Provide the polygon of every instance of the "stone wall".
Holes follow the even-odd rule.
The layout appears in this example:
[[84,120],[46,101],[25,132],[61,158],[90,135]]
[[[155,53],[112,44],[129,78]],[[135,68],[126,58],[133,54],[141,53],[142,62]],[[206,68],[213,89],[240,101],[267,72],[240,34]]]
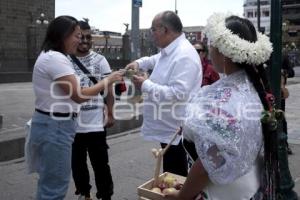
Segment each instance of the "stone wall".
[[42,12],[45,14],[45,19],[50,21],[54,18],[55,10],[55,0],[1,0],[0,3],[0,83],[3,76],[13,75],[15,73],[27,73],[32,71],[32,66],[35,59],[40,48],[41,43],[45,34],[46,26],[45,24],[37,24],[36,20],[40,18]]

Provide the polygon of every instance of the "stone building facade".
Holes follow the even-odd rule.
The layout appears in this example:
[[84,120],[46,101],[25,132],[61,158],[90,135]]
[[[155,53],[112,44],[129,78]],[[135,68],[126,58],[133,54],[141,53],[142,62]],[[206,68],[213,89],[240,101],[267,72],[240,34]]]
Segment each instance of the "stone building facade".
[[54,19],[55,13],[55,0],[0,0],[0,83],[7,82],[27,81],[31,79],[31,74],[34,62],[39,51],[47,26],[46,22]]
[[[282,0],[282,27],[283,31],[282,35],[283,39],[283,45],[291,44],[295,44],[296,48],[299,49],[300,47],[300,0]],[[271,0],[260,0],[260,27],[266,34],[270,34],[270,27],[271,5]],[[257,0],[245,0],[244,5],[244,16],[250,20],[254,25],[257,30]]]
[[[271,5],[271,0],[260,0],[260,28],[264,33],[269,34],[270,32],[270,19],[271,15],[270,11]],[[258,29],[257,26],[257,20],[258,16],[257,11],[257,0],[246,0],[244,3],[244,16],[252,22],[256,29]]]

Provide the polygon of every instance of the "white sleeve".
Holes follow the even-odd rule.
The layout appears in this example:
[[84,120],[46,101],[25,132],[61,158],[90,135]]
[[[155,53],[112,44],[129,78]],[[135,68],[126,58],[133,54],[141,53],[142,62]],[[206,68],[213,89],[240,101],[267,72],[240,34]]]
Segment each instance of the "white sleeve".
[[62,54],[57,52],[51,55],[44,65],[46,67],[46,71],[53,81],[61,77],[68,75],[75,74],[75,72],[72,66],[72,64],[68,58]]
[[104,56],[101,60],[100,64],[101,70],[100,68],[102,75],[106,75],[111,73],[112,71],[108,62]]
[[158,84],[148,79],[142,84],[142,91],[148,94],[148,98],[150,98],[154,101],[164,101],[162,100],[178,102],[179,101],[184,101],[188,99],[190,94],[192,90],[196,85],[200,86],[200,80],[201,76],[199,64],[188,56],[183,56],[174,62],[173,70],[170,75],[170,79],[167,84],[163,85]]
[[[215,90],[211,93],[198,96],[187,106],[187,116],[185,120],[185,133],[194,141],[197,153],[211,181],[216,184],[225,184],[230,183],[247,173],[252,167],[256,159],[262,144],[262,136],[260,118],[260,112],[262,111],[252,113],[255,118],[249,119],[240,114],[241,110],[247,105],[245,104],[239,108],[238,103],[246,100],[242,100],[240,95],[235,96],[233,91],[227,88],[223,90]],[[214,99],[208,99],[208,98],[203,95],[211,95]],[[255,98],[248,94],[247,98]],[[260,107],[255,109],[258,111],[262,108]]]
[[160,53],[156,54],[150,57],[143,57],[135,61],[139,64],[139,69],[143,70],[144,71],[152,70],[157,62],[160,56]]

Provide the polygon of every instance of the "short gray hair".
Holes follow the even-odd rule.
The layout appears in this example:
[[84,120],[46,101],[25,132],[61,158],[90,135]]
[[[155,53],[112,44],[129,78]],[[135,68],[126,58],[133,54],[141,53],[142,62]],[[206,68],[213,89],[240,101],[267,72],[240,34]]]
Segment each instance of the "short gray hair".
[[162,25],[163,25],[175,32],[180,33],[182,32],[182,27],[183,29],[182,23],[180,19],[177,14],[172,11],[165,11],[161,13],[160,17]]

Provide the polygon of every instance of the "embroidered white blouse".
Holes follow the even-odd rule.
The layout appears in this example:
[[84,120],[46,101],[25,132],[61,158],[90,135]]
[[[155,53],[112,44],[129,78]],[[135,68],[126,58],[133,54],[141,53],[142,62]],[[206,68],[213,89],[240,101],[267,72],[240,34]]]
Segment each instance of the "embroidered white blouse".
[[[198,156],[207,172],[212,183],[216,187],[219,185],[227,186],[236,184],[249,174],[256,170],[259,153],[262,147],[263,141],[260,119],[263,107],[256,91],[245,72],[242,70],[224,77],[212,85],[206,86],[191,98],[186,110],[186,117],[183,128],[183,138],[194,142]],[[245,187],[253,187],[243,189],[251,190],[245,199],[250,198],[255,193],[259,186],[259,177],[258,173],[254,172],[258,177],[252,175],[249,183],[249,176]],[[235,199],[232,195],[230,198]],[[237,196],[236,198],[244,199]]]

